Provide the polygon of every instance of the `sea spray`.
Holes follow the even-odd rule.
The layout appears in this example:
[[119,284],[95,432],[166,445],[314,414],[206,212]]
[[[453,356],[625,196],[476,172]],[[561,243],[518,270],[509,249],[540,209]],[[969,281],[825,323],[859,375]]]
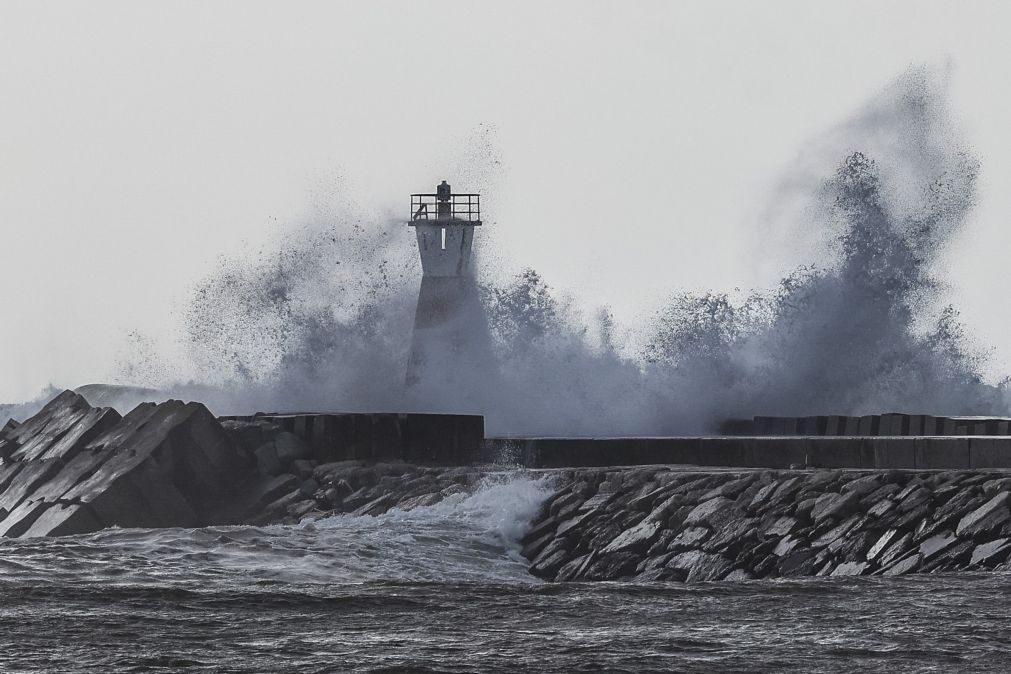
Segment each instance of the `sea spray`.
[[[978,165],[947,113],[945,81],[930,69],[916,67],[877,95],[861,112],[810,144],[775,197],[801,203],[796,230],[821,246],[809,265],[789,273],[775,289],[740,294],[675,292],[645,325],[617,329],[606,310],[585,317],[568,298],[558,296],[536,270],[524,270],[512,279],[480,278],[494,342],[497,378],[480,381],[488,433],[500,435],[660,434],[713,432],[721,419],[762,414],[853,414],[887,411],[950,414],[1002,414],[1009,409],[1004,385],[987,384],[986,353],[976,348],[959,323],[957,309],[942,304],[944,284],[932,271],[954,235],[962,229],[974,205]],[[420,269],[406,226],[343,210],[309,223],[254,261],[227,261],[198,288],[188,315],[188,349],[197,371],[191,384],[171,387],[175,395],[206,400],[218,413],[300,409],[454,411],[473,401],[458,390],[435,391],[419,400],[404,389],[404,373]]]

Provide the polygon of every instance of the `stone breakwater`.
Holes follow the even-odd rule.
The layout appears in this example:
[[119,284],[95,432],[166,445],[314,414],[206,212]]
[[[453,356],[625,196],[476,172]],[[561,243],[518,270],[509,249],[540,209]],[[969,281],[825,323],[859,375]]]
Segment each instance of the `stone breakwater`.
[[1011,474],[1006,472],[968,471],[924,472],[900,471],[811,471],[696,472],[654,466],[646,469],[574,470],[559,472],[558,488],[523,539],[523,555],[531,561],[531,574],[554,581],[636,580],[688,582],[805,576],[892,575],[1010,567],[1011,547]]

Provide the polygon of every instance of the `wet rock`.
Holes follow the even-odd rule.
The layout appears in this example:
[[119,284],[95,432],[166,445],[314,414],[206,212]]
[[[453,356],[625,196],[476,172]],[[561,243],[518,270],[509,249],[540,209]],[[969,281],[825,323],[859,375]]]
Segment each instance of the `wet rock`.
[[953,532],[947,531],[931,537],[923,541],[919,547],[919,552],[923,560],[927,560],[952,546],[958,539]]
[[726,582],[739,582],[748,580],[752,580],[756,577],[751,572],[746,569],[741,568],[731,571],[724,579]]
[[731,570],[732,562],[720,555],[706,553],[698,550],[694,550],[674,555],[667,564],[667,568],[675,569],[686,574],[686,582],[701,582],[719,580]]
[[256,462],[258,472],[264,476],[276,476],[283,473],[284,467],[279,459],[273,442],[266,442],[254,451],[254,455]]
[[530,573],[538,577],[545,578],[550,578],[554,577],[558,570],[569,561],[570,554],[563,539],[555,539],[548,545],[541,552],[533,561],[530,567]]
[[786,577],[811,575],[815,565],[815,556],[812,550],[796,550],[780,558],[777,568],[780,575]]
[[1011,539],[1007,538],[1000,538],[993,541],[975,546],[971,554],[969,562],[972,566],[981,565],[995,565],[1003,562],[1011,551]]
[[651,546],[654,541],[658,538],[664,523],[658,519],[647,518],[630,529],[623,532],[604,548],[602,552],[606,555],[625,551],[642,553]]
[[632,552],[625,551],[603,554],[588,567],[583,575],[586,580],[614,580],[634,575],[637,566],[641,558]]
[[853,515],[848,518],[814,540],[810,544],[812,548],[819,548],[826,547],[845,536],[862,518],[858,515]]
[[896,538],[895,538],[900,532],[896,529],[889,529],[883,533],[871,547],[867,553],[865,558],[869,561],[872,561],[880,555]]
[[292,462],[289,467],[289,471],[301,480],[304,481],[314,477],[315,467],[312,461],[304,459],[300,459]]
[[789,516],[782,516],[775,519],[769,526],[762,530],[762,534],[765,536],[783,537],[792,533],[798,529],[799,523],[796,518]]
[[553,517],[549,516],[542,519],[528,530],[521,541],[524,545],[549,533],[553,536],[559,522]]
[[896,502],[890,499],[886,499],[876,502],[868,511],[868,515],[880,519],[890,512],[894,508],[896,507]]
[[781,483],[774,481],[762,487],[761,487],[753,497],[747,507],[752,512],[757,512],[763,509],[771,503],[773,495],[779,487]]
[[920,507],[921,505],[929,502],[931,498],[931,492],[927,489],[923,487],[917,487],[911,491],[902,499],[897,499],[897,507],[900,512],[904,513],[912,511]]
[[869,568],[869,564],[865,562],[845,562],[838,565],[830,574],[832,576],[856,576],[863,575]]
[[839,520],[849,516],[858,510],[859,498],[854,492],[845,494],[827,494],[817,500],[811,512],[812,519],[817,523],[827,519]]
[[702,524],[708,525],[713,528],[717,528],[728,519],[730,510],[734,507],[734,502],[729,499],[722,497],[716,497],[702,503],[695,507],[688,515],[685,520],[685,525],[690,526],[696,526]]
[[697,548],[712,534],[712,530],[706,527],[690,527],[679,532],[666,548],[672,552],[679,552],[684,550]]
[[982,505],[962,518],[957,525],[956,532],[958,536],[974,536],[999,527],[1011,518],[1007,505],[1011,492],[1004,491],[998,494]]
[[913,571],[921,565],[921,556],[918,554],[913,554],[899,560],[882,571],[882,575],[889,576],[903,575]]
[[789,554],[802,542],[801,539],[790,536],[786,536],[779,540],[776,546],[773,550],[773,554],[779,557],[783,557]]
[[898,558],[904,554],[911,547],[912,541],[912,533],[906,533],[889,545],[880,555],[878,561],[880,566],[884,567],[889,565]]
[[525,538],[526,542],[523,546],[521,553],[524,558],[531,560],[535,559],[554,538],[553,532],[549,531],[538,538],[529,540]]

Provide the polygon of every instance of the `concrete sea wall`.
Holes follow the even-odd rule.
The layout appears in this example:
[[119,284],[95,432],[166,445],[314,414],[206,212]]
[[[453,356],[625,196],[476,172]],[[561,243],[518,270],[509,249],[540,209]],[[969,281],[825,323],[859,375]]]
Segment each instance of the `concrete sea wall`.
[[817,436],[749,437],[718,436],[713,437],[575,438],[494,438],[485,441],[484,455],[532,468],[556,468],[573,466],[596,467],[623,465],[678,464],[702,466],[781,469],[793,468],[932,469],[1011,468],[1011,436],[879,437],[839,437]]
[[971,436],[996,435],[1007,436],[1011,431],[1011,419],[1003,417],[959,416],[945,416],[887,413],[878,415],[848,416],[830,415],[799,417],[757,416],[750,419],[730,419],[721,424],[720,433],[724,435],[761,436],[804,435],[809,436]]
[[686,471],[663,466],[637,469],[571,470],[560,472],[558,486],[524,539],[523,553],[531,562],[531,573],[554,581],[634,579],[640,581],[706,581],[824,575],[895,575],[978,569],[1007,568],[1011,547],[1011,473],[1000,471]]

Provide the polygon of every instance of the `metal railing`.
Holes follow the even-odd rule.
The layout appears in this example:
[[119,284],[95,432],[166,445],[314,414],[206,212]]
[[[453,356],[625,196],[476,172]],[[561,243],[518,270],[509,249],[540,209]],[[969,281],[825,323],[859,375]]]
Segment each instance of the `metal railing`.
[[440,201],[437,194],[411,194],[411,221],[440,220],[454,219],[477,225],[481,225],[480,214],[480,194],[451,194],[448,201]]

